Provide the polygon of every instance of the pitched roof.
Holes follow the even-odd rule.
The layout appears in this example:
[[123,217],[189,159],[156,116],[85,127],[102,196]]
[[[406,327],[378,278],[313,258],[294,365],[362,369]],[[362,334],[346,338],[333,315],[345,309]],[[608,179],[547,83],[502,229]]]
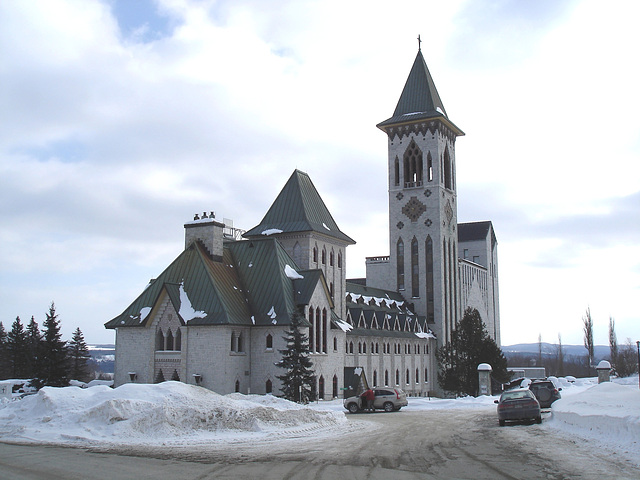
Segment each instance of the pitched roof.
[[295,170],[259,225],[251,229],[243,235],[247,238],[255,238],[263,235],[311,231],[332,237],[352,245],[356,242],[341,231],[325,205],[307,173]]
[[200,241],[190,244],[142,293],[123,313],[106,323],[105,328],[138,327],[143,326],[148,310],[155,306],[163,291],[167,293],[182,321],[191,325],[263,325],[274,324],[287,325],[297,306],[294,297],[293,279],[288,277],[285,270],[286,264],[296,269],[294,262],[275,239],[264,238],[247,241],[230,242],[224,245],[222,262],[213,261]]
[[490,231],[491,233],[493,243],[497,243],[491,221],[480,221],[478,222],[458,223],[458,241],[461,242],[482,240],[486,240]]
[[450,126],[458,136],[465,134],[449,120],[446,111],[438,93],[421,51],[419,50],[395,110],[392,117],[378,124],[377,127],[383,130],[388,126],[400,124],[415,123],[419,121],[430,119],[440,119]]

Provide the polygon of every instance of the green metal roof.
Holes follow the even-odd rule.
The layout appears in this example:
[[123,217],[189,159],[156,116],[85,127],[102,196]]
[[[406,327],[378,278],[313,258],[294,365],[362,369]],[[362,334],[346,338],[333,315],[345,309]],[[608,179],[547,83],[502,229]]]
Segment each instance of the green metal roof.
[[451,127],[457,135],[465,135],[462,131],[449,120],[446,111],[438,93],[421,51],[419,50],[395,110],[392,117],[378,124],[377,127],[383,130],[388,126],[402,124],[413,123],[429,119],[438,119],[443,121]]
[[[182,321],[191,325],[220,325],[224,324],[251,325],[288,325],[296,307],[293,280],[286,275],[284,266],[288,265],[295,270],[297,266],[274,238],[259,239],[225,243],[222,262],[213,261],[200,242],[194,242],[177,257],[144,291],[123,313],[106,323],[105,328],[138,327],[146,325],[140,313],[154,307],[163,291],[167,293]],[[183,318],[187,309],[182,309],[184,294],[194,311],[201,313]]]
[[275,232],[283,233],[306,232],[312,231],[335,238],[350,244],[355,244],[355,241],[341,231],[325,205],[307,173],[295,170],[270,208],[260,224],[245,233],[244,237],[253,238]]

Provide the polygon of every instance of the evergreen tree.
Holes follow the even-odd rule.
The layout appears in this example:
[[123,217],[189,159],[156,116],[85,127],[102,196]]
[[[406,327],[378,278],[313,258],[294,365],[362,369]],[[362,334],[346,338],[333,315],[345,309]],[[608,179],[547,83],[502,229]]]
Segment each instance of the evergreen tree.
[[27,328],[27,337],[28,369],[27,376],[30,378],[35,378],[39,376],[40,370],[40,360],[42,345],[42,335],[39,329],[39,325],[32,316]]
[[12,325],[12,329],[7,335],[7,347],[9,370],[9,375],[13,378],[19,379],[23,378],[27,378],[28,363],[27,350],[27,334],[22,324],[19,315]]
[[6,332],[1,321],[0,324],[0,379],[5,379],[9,378],[8,358],[7,353],[7,337]]
[[489,335],[483,323],[479,312],[475,309],[467,308],[462,319],[452,333],[450,342],[437,349],[436,354],[439,366],[438,383],[445,391],[460,395],[476,395],[479,387],[477,368],[480,363],[489,363],[493,368],[492,377],[501,382],[508,381],[507,361],[501,350]]
[[68,352],[70,368],[70,378],[83,382],[87,382],[91,380],[89,372],[88,361],[91,358],[90,353],[81,330],[77,327],[68,346]]
[[277,366],[286,369],[286,374],[277,377],[282,383],[281,391],[286,399],[299,403],[308,403],[312,398],[313,387],[315,386],[315,375],[312,369],[313,365],[309,355],[309,340],[307,335],[300,330],[302,315],[297,309],[292,316],[289,329],[283,338],[286,342],[287,348],[279,351],[282,355],[282,359],[275,365]]
[[36,382],[38,388],[45,386],[68,386],[68,358],[66,344],[61,338],[60,327],[54,304],[52,301],[44,323],[44,332],[42,345],[41,366],[41,370]]

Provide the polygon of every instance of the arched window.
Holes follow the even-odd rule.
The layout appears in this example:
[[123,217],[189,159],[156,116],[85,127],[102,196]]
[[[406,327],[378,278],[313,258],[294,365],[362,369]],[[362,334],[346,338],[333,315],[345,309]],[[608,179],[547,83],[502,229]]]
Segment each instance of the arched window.
[[452,167],[448,149],[448,146],[446,146],[444,154],[444,184],[445,188],[449,189],[453,189],[452,176]]
[[366,342],[363,342],[362,354],[363,353],[367,353],[367,346]]
[[429,369],[425,368],[424,377],[424,382],[427,383],[428,383],[428,370]]
[[399,160],[397,156],[396,156],[394,164],[394,185],[399,187],[400,183],[400,169]]
[[268,334],[266,338],[266,349],[271,350],[273,349],[273,338],[271,334]]
[[316,263],[318,262],[318,250],[317,246],[314,246],[313,251],[313,262]]
[[374,370],[373,375],[373,385],[374,387],[378,386],[377,376],[377,372],[378,371]]
[[427,157],[427,181],[429,182],[433,181],[433,163],[432,159],[431,154],[432,153],[428,152]]
[[174,350],[179,351],[181,351],[181,330],[179,327],[176,331],[176,333],[174,343]]
[[325,384],[324,377],[321,375],[318,382],[318,393],[319,399],[324,399],[324,392]]
[[327,316],[327,312],[326,308],[323,308],[322,315],[322,351],[323,353],[327,353],[327,337],[328,327]]
[[240,352],[244,352],[243,345],[243,337],[241,332],[238,336],[237,341],[237,351]]
[[342,268],[342,256],[340,252],[338,254],[338,268]]
[[334,375],[333,378],[332,382],[333,388],[333,398],[337,398],[339,393],[338,384],[338,379],[337,375]]
[[333,250],[332,250],[329,255],[329,264],[330,266],[334,266],[334,254]]
[[240,384],[239,380],[236,380],[235,385],[235,391],[236,393],[240,392]]
[[384,377],[384,386],[389,386],[389,375],[388,370],[385,370]]
[[272,393],[273,389],[271,380],[269,378],[265,383],[265,391],[267,394]]
[[173,335],[170,329],[169,329],[167,333],[166,340],[166,350],[171,351],[173,350]]
[[315,323],[316,321],[314,317],[314,309],[310,305],[309,310],[309,320],[310,324],[309,331],[309,348],[311,352],[315,352],[315,340],[314,336],[315,330]]
[[411,243],[411,263],[412,285],[412,297],[415,298],[419,297],[419,261],[418,242],[415,236]]
[[405,382],[408,386],[410,383],[409,369],[406,369],[406,382]]
[[404,290],[405,286],[404,281],[404,246],[403,242],[400,237],[397,242],[397,250],[396,254],[397,260],[397,286],[398,290]]
[[235,332],[232,332],[231,335],[231,343],[230,350],[232,351],[236,351],[236,336]]
[[358,353],[361,354],[362,352],[362,343],[360,342],[358,342]]
[[354,353],[354,345],[352,341],[349,344],[349,353],[352,354]]
[[321,328],[322,327],[319,307],[317,307],[316,310],[316,315],[315,319],[316,323],[315,344],[315,352],[321,352],[321,342],[322,336],[321,338],[322,333]]
[[159,328],[156,334],[156,350],[159,351],[163,351],[164,349],[164,336],[161,330]]
[[321,262],[324,266],[326,263],[326,250],[327,249],[323,248],[321,256]]
[[418,384],[419,382],[419,371],[420,370],[416,369],[415,376],[415,383]]
[[422,152],[413,139],[412,140],[404,154],[403,161],[404,159],[404,182],[405,188],[420,187],[423,182],[423,165]]
[[396,385],[400,385],[400,381],[399,370],[396,369],[395,376],[395,383]]
[[333,340],[333,350],[334,352],[337,351],[337,337],[334,337]]
[[428,235],[425,243],[426,257],[426,286],[427,314],[426,316],[429,323],[433,322],[435,317],[434,312],[434,277],[433,246],[433,242],[430,236]]

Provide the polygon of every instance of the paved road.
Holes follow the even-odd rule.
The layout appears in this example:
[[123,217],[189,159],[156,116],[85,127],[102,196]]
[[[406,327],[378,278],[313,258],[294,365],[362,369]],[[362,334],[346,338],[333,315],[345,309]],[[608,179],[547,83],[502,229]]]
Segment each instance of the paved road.
[[238,443],[213,449],[205,444],[179,448],[141,447],[106,451],[40,446],[27,446],[0,444],[0,478],[5,480],[56,479],[72,480],[169,479],[340,479],[474,479],[638,479],[640,470],[630,459],[598,450],[539,425],[522,425],[498,427],[494,411],[451,410],[447,411],[413,411],[351,415],[348,419],[361,429],[359,433],[330,439],[322,438],[271,439],[257,444]]

